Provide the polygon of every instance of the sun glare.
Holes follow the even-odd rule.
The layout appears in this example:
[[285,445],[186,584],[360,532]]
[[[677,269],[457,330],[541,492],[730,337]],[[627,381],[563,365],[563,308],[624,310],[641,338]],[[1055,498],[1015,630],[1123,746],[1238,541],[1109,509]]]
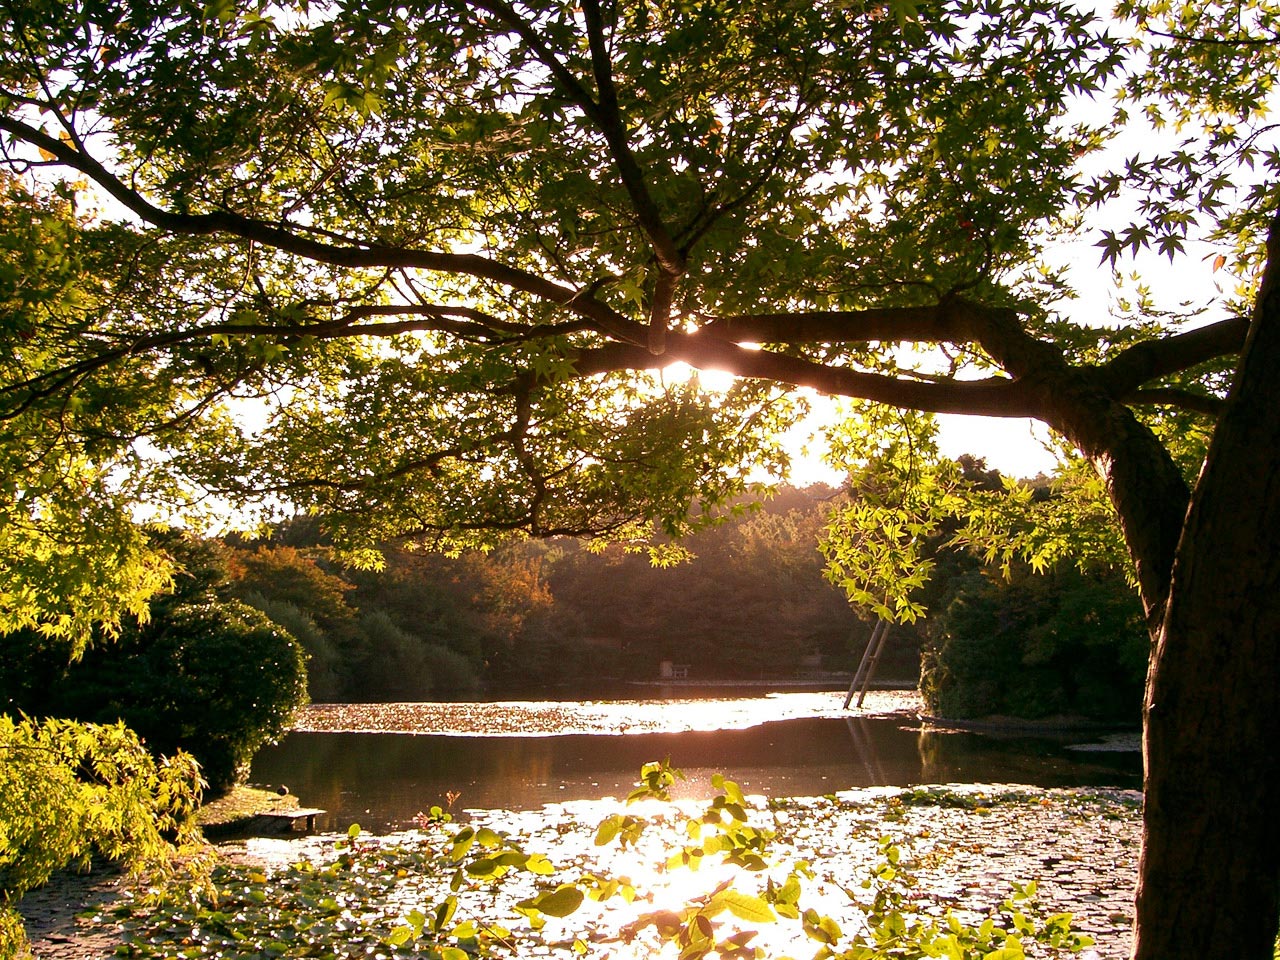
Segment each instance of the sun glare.
[[683,361],[677,361],[663,368],[661,372],[664,383],[675,384],[696,380],[702,390],[712,393],[722,393],[730,389],[736,379],[734,375],[726,371],[695,368]]

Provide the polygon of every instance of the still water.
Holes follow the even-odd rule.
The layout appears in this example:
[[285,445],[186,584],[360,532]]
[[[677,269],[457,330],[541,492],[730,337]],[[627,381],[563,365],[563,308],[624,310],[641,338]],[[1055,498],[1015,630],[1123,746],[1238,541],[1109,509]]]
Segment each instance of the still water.
[[542,736],[455,735],[395,733],[294,732],[256,757],[249,780],[262,785],[286,785],[305,804],[329,811],[316,824],[322,830],[341,830],[354,821],[375,833],[410,826],[415,814],[435,804],[446,806],[452,793],[455,809],[482,808],[527,809],[558,801],[626,796],[644,762],[667,757],[689,777],[675,796],[709,796],[711,774],[720,772],[741,783],[746,791],[778,796],[818,795],[861,786],[959,782],[1014,783],[1041,786],[1140,786],[1140,757],[1134,752],[1082,752],[1068,747],[1081,741],[1081,736],[996,736],[931,729],[914,719],[843,716],[771,721],[744,729],[626,734],[601,733]]

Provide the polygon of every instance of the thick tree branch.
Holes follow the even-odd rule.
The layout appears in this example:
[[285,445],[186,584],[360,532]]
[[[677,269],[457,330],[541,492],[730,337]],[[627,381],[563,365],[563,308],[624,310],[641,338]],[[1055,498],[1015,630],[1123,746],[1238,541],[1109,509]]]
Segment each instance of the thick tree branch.
[[1223,356],[1237,354],[1242,349],[1249,327],[1247,318],[1231,318],[1164,339],[1145,341],[1127,348],[1103,366],[1100,372],[1106,387],[1117,395],[1124,395],[1142,384]]
[[1033,415],[1063,434],[1095,467],[1119,516],[1134,564],[1141,594],[1150,625],[1158,622],[1167,598],[1174,555],[1190,495],[1186,482],[1163,444],[1108,387],[1096,369],[1069,365],[1059,348],[1028,333],[1014,311],[980,308],[955,300],[974,332],[978,343],[1026,392],[1026,405]]
[[604,34],[603,22],[597,0],[583,0],[582,6],[586,24],[593,72],[598,91],[600,113],[598,120],[641,226],[651,242],[661,270],[672,277],[679,277],[685,271],[685,259],[673,240],[649,191],[642,171],[630,147],[630,139],[622,116],[612,75],[612,65]]
[[686,256],[676,245],[649,190],[643,173],[630,147],[630,139],[620,109],[612,74],[612,63],[605,39],[603,22],[597,0],[583,0],[582,6],[587,29],[592,68],[599,97],[600,125],[641,227],[649,240],[659,267],[659,271],[650,308],[648,342],[649,350],[656,355],[664,353],[666,331],[669,323],[676,284],[686,269]]
[[[872,308],[861,310],[758,314],[713,318],[700,332],[734,343],[853,343],[874,341],[970,344],[976,340],[1011,364],[1038,365],[1034,355],[1047,355],[1052,348],[1030,336],[1018,325],[1010,325],[1008,312],[955,298],[932,306]],[[1146,341],[1128,348],[1099,369],[1102,385],[1116,396],[1129,396],[1142,384],[1241,350],[1249,321],[1235,317],[1165,339]],[[1058,351],[1058,365],[1066,366]]]
[[137,216],[156,227],[178,234],[196,236],[227,235],[251,240],[315,262],[355,269],[381,267],[418,269],[464,275],[489,280],[546,301],[556,303],[596,324],[601,331],[627,342],[648,343],[645,328],[635,323],[587,294],[475,254],[457,254],[373,244],[343,244],[325,243],[298,235],[288,224],[276,225],[222,210],[201,214],[179,214],[158,207],[120,180],[95,159],[21,121],[0,115],[0,129],[55,156],[59,162],[86,175]]
[[813,361],[757,350],[750,350],[699,335],[669,334],[667,355],[658,359],[646,350],[621,343],[577,351],[573,356],[575,371],[580,375],[660,368],[678,359],[700,369],[722,370],[737,376],[811,388],[830,395],[851,397],[941,413],[961,413],[998,417],[1025,417],[1038,415],[1025,388],[1016,381],[1000,378],[969,381],[925,382],[828,366]]

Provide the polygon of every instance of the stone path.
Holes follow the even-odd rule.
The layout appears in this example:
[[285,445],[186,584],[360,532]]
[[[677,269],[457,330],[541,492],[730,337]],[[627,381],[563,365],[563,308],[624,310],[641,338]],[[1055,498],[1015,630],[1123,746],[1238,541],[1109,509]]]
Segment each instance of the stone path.
[[112,868],[97,866],[90,874],[59,873],[45,886],[27,893],[18,904],[35,957],[40,960],[91,960],[111,956],[121,939],[114,927],[100,928],[77,916],[81,912],[116,900],[125,878]]

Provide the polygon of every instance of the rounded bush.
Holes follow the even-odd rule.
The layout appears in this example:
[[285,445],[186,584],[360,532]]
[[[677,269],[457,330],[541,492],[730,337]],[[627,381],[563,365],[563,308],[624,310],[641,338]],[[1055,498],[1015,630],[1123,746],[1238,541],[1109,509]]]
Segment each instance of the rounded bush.
[[148,635],[138,663],[143,667],[132,685],[139,695],[121,718],[163,754],[180,747],[195,755],[212,790],[224,790],[244,775],[256,750],[284,734],[295,708],[306,701],[306,675],[303,650],[289,634],[258,611],[236,600],[176,607],[142,631]]
[[255,751],[284,734],[294,709],[306,701],[305,654],[293,637],[254,608],[234,600],[212,600],[205,596],[192,603],[154,604],[151,622],[124,630],[118,640],[101,642],[77,662],[67,666],[65,651],[39,648],[38,644],[11,644],[24,652],[32,674],[48,678],[40,687],[14,684],[7,696],[8,707],[31,715],[69,717],[97,723],[123,722],[142,737],[153,754],[166,755],[185,749],[198,760],[211,792],[225,791],[245,773]]

